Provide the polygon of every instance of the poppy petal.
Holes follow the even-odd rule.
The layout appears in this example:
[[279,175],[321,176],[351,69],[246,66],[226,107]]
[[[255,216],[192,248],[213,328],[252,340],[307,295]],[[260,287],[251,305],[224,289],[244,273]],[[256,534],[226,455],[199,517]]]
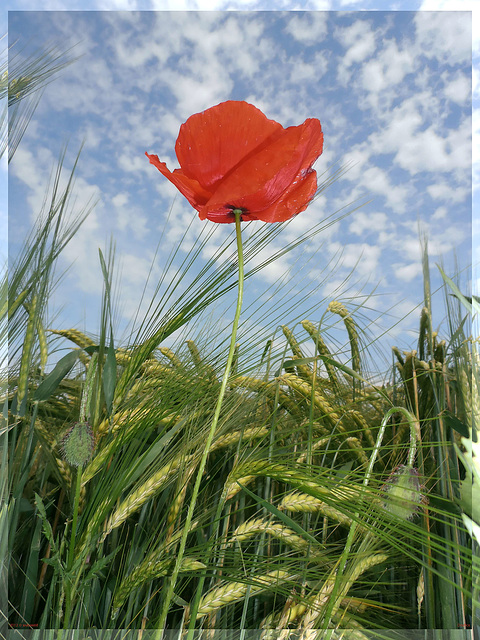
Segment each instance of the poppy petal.
[[[303,179],[294,182],[272,206],[256,214],[256,219],[270,223],[281,222],[288,220],[306,209],[317,191],[317,176],[315,170],[310,170]],[[248,219],[246,215],[244,219]]]
[[282,133],[284,129],[280,124],[267,118],[261,111],[251,104],[240,101],[227,101],[192,116],[185,123],[181,125],[175,148],[176,154],[184,175],[199,182],[206,190],[213,191],[213,187],[250,154],[263,146],[271,137]]
[[232,171],[225,179],[218,184],[211,198],[199,212],[202,220],[212,214],[223,213],[225,209],[240,208],[245,209],[247,214],[257,214],[272,207],[295,182],[307,173],[315,159],[321,154],[323,146],[323,136],[320,123],[317,119],[309,119],[302,125],[285,129],[281,135],[272,140],[257,153],[253,154]]
[[320,122],[316,119],[308,119],[301,125],[285,129],[278,123],[269,119],[257,108],[245,102],[227,101],[190,117],[181,127],[175,149],[181,167],[171,172],[158,156],[146,154],[152,164],[169,180],[176,186],[198,212],[200,218],[222,223],[231,223],[235,221],[234,209],[242,209],[242,220],[262,220],[272,222],[287,220],[306,208],[316,192],[316,173],[311,166],[323,151],[323,135]]
[[[295,180],[292,184],[272,206],[260,212],[254,213],[245,213],[242,217],[243,221],[258,220],[269,223],[282,222],[288,220],[306,209],[316,193],[317,185],[317,176],[315,170],[309,170],[305,176]],[[220,212],[206,212],[204,207],[199,212],[199,217],[203,220],[208,219],[214,222],[221,223],[234,223],[235,217],[231,210]]]
[[157,155],[145,153],[149,159],[150,163],[154,165],[168,180],[174,184],[181,193],[185,196],[192,206],[198,210],[201,207],[208,201],[212,194],[204,189],[197,181],[184,175],[181,170],[176,169],[172,172],[167,168],[166,163],[160,161]]

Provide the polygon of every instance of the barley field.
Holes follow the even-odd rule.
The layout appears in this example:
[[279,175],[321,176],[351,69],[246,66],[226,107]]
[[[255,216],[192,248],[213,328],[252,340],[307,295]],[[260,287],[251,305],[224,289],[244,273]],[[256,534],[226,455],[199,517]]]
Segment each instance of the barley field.
[[[178,298],[173,279],[128,340],[123,341],[114,331],[114,251],[99,254],[99,276],[105,282],[99,326],[90,333],[52,323],[47,310],[57,282],[56,261],[88,215],[88,210],[72,216],[70,198],[75,169],[62,187],[65,171],[60,160],[48,203],[2,281],[2,353],[6,355],[2,369],[2,579],[8,598],[2,607],[8,637],[67,637],[68,630],[116,630],[111,637],[145,633],[160,639],[164,630],[189,638],[230,630],[241,635],[253,630],[260,638],[427,638],[435,630],[445,630],[444,638],[471,638],[479,623],[478,504],[480,476],[475,419],[479,411],[478,342],[473,338],[472,320],[479,303],[462,295],[454,275],[443,273],[446,333],[435,333],[427,246],[423,248],[424,297],[416,339],[409,352],[391,345],[392,367],[373,373],[360,313],[334,298],[292,327],[279,321],[280,331],[253,341],[214,342],[215,330],[201,315],[237,285],[237,265],[219,252]],[[262,268],[253,259],[280,229],[267,225],[244,243],[245,284]],[[336,320],[348,349],[341,354],[334,351],[318,317]],[[2,83],[14,108],[31,82],[29,71],[20,90],[4,73]],[[28,122],[18,120],[17,142]]]

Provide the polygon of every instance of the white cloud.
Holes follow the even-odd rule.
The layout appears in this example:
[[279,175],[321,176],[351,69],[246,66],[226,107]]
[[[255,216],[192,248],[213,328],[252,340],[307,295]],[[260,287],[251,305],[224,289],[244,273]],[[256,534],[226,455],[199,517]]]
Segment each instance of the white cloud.
[[[76,177],[71,197],[71,205],[65,209],[64,224],[68,225],[81,213],[95,203],[97,204],[78,230],[74,237],[61,253],[61,261],[63,265],[73,265],[69,277],[75,279],[75,286],[85,292],[100,293],[102,285],[99,276],[98,247],[103,245],[108,235],[108,229],[112,230],[112,219],[106,216],[101,201],[101,192],[97,185],[89,183],[82,177]],[[55,161],[50,150],[44,147],[38,147],[35,154],[20,145],[10,166],[13,175],[27,185],[27,201],[30,207],[32,223],[36,221],[43,208],[45,200],[49,204],[52,191],[52,182],[50,176],[50,168],[55,166]],[[66,163],[59,182],[58,194],[62,193],[66,186],[70,173]]]
[[[194,20],[189,13],[176,12],[166,14],[159,12],[151,16],[155,24],[147,39],[144,35],[145,25],[143,19],[138,25],[134,14],[127,14],[115,44],[119,65],[126,64],[137,71],[137,77],[132,75],[132,84],[144,92],[162,86],[175,97],[177,102],[175,110],[182,120],[193,114],[228,98],[234,87],[232,76],[234,72],[246,78],[250,78],[261,71],[262,67],[273,55],[273,44],[264,34],[264,21],[253,16],[208,12],[197,13]],[[151,71],[146,79],[144,73],[138,75],[138,69],[144,69],[148,63]]]
[[[396,235],[395,240],[391,245],[391,249],[396,251],[405,261],[421,264],[422,251],[418,233],[418,221],[410,221],[403,224],[405,229],[399,228]],[[409,233],[406,229],[411,229],[413,235]]]
[[118,194],[112,198],[112,202],[115,207],[123,207],[128,201],[129,197],[128,193],[124,192]]
[[349,81],[352,73],[351,66],[362,62],[374,53],[376,44],[375,41],[376,34],[370,21],[365,19],[357,19],[350,26],[335,29],[335,35],[346,50],[339,62],[337,71],[339,80],[342,84],[346,85]]
[[131,297],[137,301],[140,293],[148,280],[150,272],[153,270],[153,274],[154,278],[159,275],[158,268],[156,268],[151,255],[141,257],[135,254],[122,252],[119,258],[119,270],[121,274],[121,278],[123,293],[122,298],[129,298],[129,295],[125,296],[125,292],[124,288],[127,287],[131,289]]
[[345,162],[349,162],[354,158],[363,159],[344,175],[343,180],[349,180],[354,186],[352,191],[348,196],[349,199],[356,200],[360,198],[371,197],[376,194],[384,197],[388,205],[397,213],[401,213],[405,211],[409,188],[404,184],[394,184],[392,181],[388,171],[366,160],[369,153],[362,149],[354,150],[345,156]]
[[360,62],[371,55],[375,49],[375,31],[372,27],[372,23],[369,20],[359,19],[353,22],[350,26],[336,29],[335,33],[341,43],[347,50],[343,58],[343,62],[347,67],[354,63]]
[[133,154],[130,154],[123,153],[118,156],[117,161],[118,167],[127,173],[134,171],[142,171],[149,174],[152,170],[152,166],[149,162],[145,155],[141,156],[137,153]]
[[472,80],[464,75],[458,75],[455,77],[446,79],[444,91],[445,96],[450,100],[460,105],[470,101],[472,93]]
[[402,262],[396,262],[394,265],[400,275],[398,277],[405,281],[415,277],[414,265],[418,265],[418,274],[421,274],[422,256],[422,246],[419,237],[425,237],[428,241],[428,255],[437,261],[439,257],[445,258],[457,250],[471,235],[470,225],[464,221],[460,224],[454,224],[444,217],[442,209],[438,209],[428,220],[424,217],[420,219],[420,227],[418,221],[408,220],[404,221],[394,237],[390,239],[390,248],[392,255],[399,256]]
[[184,75],[180,76],[174,71],[164,71],[163,80],[167,82],[177,102],[176,108],[181,117],[185,120],[189,115],[203,110],[228,98],[233,87],[233,82],[229,76],[228,72],[217,59],[211,66],[204,61],[197,63],[191,67],[192,75]]
[[453,187],[447,180],[442,182],[436,182],[427,186],[427,191],[432,199],[452,203],[462,202],[469,194],[469,190],[468,185],[462,188],[458,185]]
[[328,252],[332,255],[341,250],[341,263],[343,268],[354,270],[356,276],[365,277],[374,277],[378,266],[381,253],[381,248],[377,245],[373,245],[366,243],[349,243],[343,246],[340,242],[330,242],[328,246]]
[[399,280],[406,282],[410,282],[421,275],[422,270],[421,261],[415,262],[404,265],[400,264],[395,264],[391,265],[394,272],[395,277]]
[[328,58],[326,54],[322,52],[318,52],[314,57],[313,61],[308,62],[296,60],[292,65],[291,71],[289,75],[289,80],[292,84],[303,83],[306,81],[317,82],[324,76],[328,68]]
[[400,184],[396,185],[392,183],[389,173],[377,166],[372,166],[363,173],[364,183],[369,191],[382,195],[394,211],[401,212],[405,210],[408,191],[407,186]]
[[365,63],[361,68],[359,80],[362,89],[367,92],[367,102],[374,108],[378,108],[380,103],[384,110],[392,103],[396,96],[393,87],[403,82],[406,75],[415,71],[416,65],[415,53],[410,45],[400,49],[394,40],[382,41],[382,46],[377,51],[375,57]]
[[440,135],[435,129],[434,124],[425,130],[417,131],[408,139],[403,142],[395,157],[397,163],[412,174],[422,171],[439,172],[452,172],[461,169],[469,169],[471,165],[471,126],[468,121],[461,124],[457,130],[449,130],[446,136]]
[[424,92],[411,96],[404,100],[390,112],[385,127],[369,136],[368,140],[372,153],[381,154],[394,153],[394,162],[414,176],[420,171],[439,172],[451,172],[469,169],[471,164],[471,132],[470,123],[467,118],[461,122],[458,129],[444,128],[441,121],[435,120],[425,128],[425,122],[432,122],[431,115],[437,111],[441,111],[437,98],[431,94]]
[[[469,63],[471,59],[472,44],[471,19],[467,7],[462,11],[449,11],[447,20],[445,12],[439,11],[438,2],[435,2],[435,11],[425,10],[431,8],[431,3],[423,2],[422,10],[415,13],[414,20],[416,31],[416,41],[421,48],[423,55],[429,58],[435,58],[445,64]],[[457,2],[456,8],[460,7]]]
[[431,218],[431,219],[436,221],[441,220],[445,220],[447,217],[448,211],[446,207],[442,206],[437,208]]
[[[361,259],[352,277],[375,280],[390,274],[391,260],[400,271],[396,284],[408,281],[408,297],[417,296],[420,260],[415,215],[428,220],[432,256],[463,242],[452,227],[458,210],[465,221],[465,198],[468,192],[469,124],[464,118],[469,78],[450,66],[436,51],[434,60],[423,55],[427,46],[446,49],[450,40],[442,42],[443,29],[438,30],[438,41],[431,45],[432,31],[420,25],[421,47],[416,44],[411,30],[402,32],[393,12],[381,19],[381,14],[291,14],[208,12],[183,12],[178,0],[172,13],[77,14],[68,11],[61,35],[80,33],[85,37],[84,57],[49,86],[24,149],[32,150],[42,140],[56,141],[63,128],[77,139],[88,136],[79,170],[86,195],[102,193],[103,200],[68,255],[77,260],[71,274],[87,293],[102,287],[96,248],[103,245],[110,231],[115,233],[119,255],[125,254],[121,297],[136,296],[150,262],[148,251],[165,219],[172,201],[176,197],[162,247],[170,253],[184,237],[179,256],[193,247],[203,225],[178,191],[149,164],[143,151],[155,152],[172,169],[178,166],[173,149],[180,125],[191,114],[228,98],[248,99],[285,126],[302,122],[307,117],[320,117],[325,131],[326,150],[317,165],[320,170],[343,159],[356,159],[361,162],[290,224],[281,241],[292,242],[313,223],[355,198],[374,197],[374,202],[302,246],[300,260],[316,255],[312,263],[320,274],[324,263],[350,239],[359,239],[345,246],[343,266],[327,280],[330,288],[351,286],[342,276]],[[44,150],[24,158],[31,186],[30,203],[36,207],[43,196],[44,177],[36,175],[39,166],[50,166],[53,158]],[[296,259],[293,253],[259,276],[273,284]],[[231,227],[217,224],[211,241],[206,244],[202,258],[211,257]],[[346,84],[344,89],[335,77],[336,63]],[[333,25],[349,25],[334,30],[344,49],[332,37]],[[104,8],[120,8],[120,4],[104,0]],[[455,129],[451,127],[456,117],[462,123]],[[284,20],[284,33],[277,31]],[[326,248],[316,251],[323,240]]]
[[345,277],[333,277],[328,280],[325,285],[322,289],[322,294],[324,298],[328,300],[343,296],[349,290],[350,284],[347,276]]
[[404,141],[410,139],[422,124],[423,120],[421,110],[425,100],[431,96],[425,95],[414,95],[404,100],[387,114],[384,115],[385,122],[380,128],[369,136],[368,141],[368,145],[372,152],[377,154],[392,153],[400,149]]
[[419,11],[452,11],[472,12],[472,22],[473,50],[478,53],[478,51],[480,44],[480,14],[478,0],[423,0]]
[[299,15],[295,14],[290,18],[286,27],[285,31],[299,42],[305,45],[319,44],[326,36],[328,29],[328,13],[318,12],[306,12]]
[[145,240],[148,232],[148,220],[139,207],[129,202],[131,195],[127,192],[121,192],[112,198],[112,211],[116,216],[117,227],[119,232],[128,232],[131,236],[137,240]]
[[360,236],[365,236],[374,233],[379,234],[392,227],[392,223],[386,214],[381,212],[371,212],[367,213],[360,211],[354,213],[353,219],[349,226],[349,231],[354,234]]
[[477,107],[472,109],[472,122],[473,144],[472,154],[473,164],[473,168],[474,190],[477,190],[480,186],[480,108]]
[[458,225],[445,224],[444,221],[440,223],[440,229],[433,228],[430,232],[428,238],[428,245],[429,255],[438,257],[445,256],[454,251],[459,247],[461,243],[471,236],[471,230],[468,224]]

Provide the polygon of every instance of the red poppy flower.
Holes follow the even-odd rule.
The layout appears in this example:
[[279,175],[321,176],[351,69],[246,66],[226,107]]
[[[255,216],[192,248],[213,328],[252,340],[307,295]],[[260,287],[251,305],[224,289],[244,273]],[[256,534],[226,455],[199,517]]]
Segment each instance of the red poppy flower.
[[173,183],[199,213],[199,218],[221,223],[235,222],[234,208],[242,210],[242,220],[261,220],[265,222],[278,222],[287,220],[306,209],[315,194],[317,186],[316,173],[311,166],[323,151],[323,133],[318,119],[307,119],[302,125],[285,128],[277,122],[270,120],[255,106],[241,101],[226,101],[191,117],[181,125],[175,148],[180,167],[171,172],[157,155],[146,154],[152,164]]

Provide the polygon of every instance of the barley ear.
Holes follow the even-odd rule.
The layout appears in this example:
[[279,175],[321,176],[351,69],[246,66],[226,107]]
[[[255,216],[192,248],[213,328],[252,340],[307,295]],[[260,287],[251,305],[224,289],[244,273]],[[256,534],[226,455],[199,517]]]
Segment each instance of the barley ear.
[[[301,359],[305,358],[305,357],[292,331],[284,324],[281,328],[285,336],[292,351],[293,355],[296,359]],[[304,379],[311,380],[312,378],[312,372],[308,365],[304,364],[297,364],[296,367],[299,376]]]
[[323,361],[326,370],[330,380],[332,383],[334,388],[338,390],[338,382],[337,373],[335,368],[327,359],[332,357],[330,352],[319,331],[312,322],[305,320],[300,323],[314,341],[318,354]]
[[360,372],[360,354],[358,340],[358,334],[355,323],[353,319],[344,305],[337,301],[332,301],[328,306],[329,311],[342,317],[349,337],[352,361],[352,369],[357,372]]
[[20,365],[20,369],[18,378],[17,399],[17,412],[21,411],[21,406],[26,396],[27,391],[30,367],[35,338],[35,331],[37,324],[36,312],[37,310],[37,295],[34,295],[28,309],[29,317],[27,324]]
[[[114,619],[118,616],[119,610],[132,591],[138,589],[145,583],[155,579],[169,574],[172,569],[172,560],[169,558],[162,558],[158,559],[162,554],[162,550],[154,549],[134,570],[132,573],[126,576],[120,585],[115,591],[112,607],[112,616]],[[206,568],[206,565],[190,557],[183,557],[181,565],[180,572],[188,572],[201,570]]]
[[45,368],[47,363],[48,357],[48,349],[46,336],[45,331],[41,322],[40,318],[37,318],[37,323],[36,327],[38,339],[40,354],[40,373],[43,375],[45,372]]
[[[344,427],[340,424],[340,417],[321,393],[315,391],[313,394],[314,405],[320,410],[326,420],[331,426],[335,427],[340,431],[345,431]],[[310,400],[312,396],[312,389],[311,385],[294,374],[286,373],[278,377],[279,381],[287,385],[303,399]]]
[[160,347],[159,349],[160,353],[166,357],[175,367],[180,367],[181,363],[177,356],[170,349],[166,347]]
[[232,603],[242,600],[250,587],[249,595],[253,595],[267,591],[271,588],[293,577],[289,572],[281,570],[275,570],[264,575],[252,577],[249,582],[229,582],[213,589],[205,594],[201,599],[197,613],[197,619]]
[[[131,514],[135,512],[161,489],[166,485],[177,472],[181,463],[179,459],[175,459],[166,465],[135,490],[121,503],[110,517],[105,526],[101,539],[102,542],[112,530],[124,522]],[[193,458],[193,456],[188,456],[183,461],[183,465]]]
[[82,349],[92,346],[95,344],[90,338],[78,330],[74,329],[62,330],[56,330],[48,329],[49,332],[60,336],[65,338],[69,340],[75,344]]

